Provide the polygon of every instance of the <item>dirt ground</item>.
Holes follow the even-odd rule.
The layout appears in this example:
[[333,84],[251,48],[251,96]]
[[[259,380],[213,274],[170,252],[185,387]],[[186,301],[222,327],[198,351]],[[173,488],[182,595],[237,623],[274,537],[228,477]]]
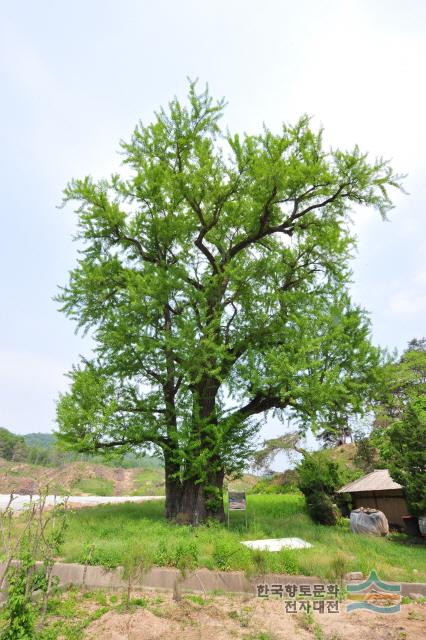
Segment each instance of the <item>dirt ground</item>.
[[[105,480],[113,484],[113,495],[129,495],[133,493],[136,487],[135,483],[136,477],[143,473],[143,469],[136,468],[129,469],[110,467],[103,465],[84,462],[76,462],[68,463],[56,468],[30,465],[25,463],[14,463],[0,459],[0,493],[8,493],[12,492],[22,494],[39,493],[40,487],[50,486],[50,492],[78,494],[86,495],[77,489],[79,481],[90,479]],[[162,471],[158,470],[159,483],[162,481]]]
[[216,596],[203,601],[199,598],[194,600],[185,599],[176,604],[168,594],[160,604],[149,604],[124,613],[110,611],[87,627],[84,636],[85,640],[174,640],[180,638],[188,640],[288,640],[294,638],[320,640],[420,640],[425,637],[426,605],[418,603],[402,605],[400,613],[385,615],[361,611],[346,613],[344,603],[340,603],[340,613],[291,614],[285,613],[283,601],[278,600],[263,600],[251,597],[232,597]]
[[[49,484],[49,493],[80,495],[88,495],[79,489],[78,483],[82,480],[105,480],[112,484],[112,495],[116,496],[133,495],[138,491],[142,495],[157,495],[164,492],[164,471],[160,468],[130,468],[112,467],[96,463],[84,462],[72,462],[53,468],[28,464],[23,462],[11,462],[0,457],[0,493],[7,494],[11,493],[24,494],[38,493]],[[259,478],[251,475],[245,475],[240,479],[233,480],[230,484],[233,490],[245,490],[256,483]]]

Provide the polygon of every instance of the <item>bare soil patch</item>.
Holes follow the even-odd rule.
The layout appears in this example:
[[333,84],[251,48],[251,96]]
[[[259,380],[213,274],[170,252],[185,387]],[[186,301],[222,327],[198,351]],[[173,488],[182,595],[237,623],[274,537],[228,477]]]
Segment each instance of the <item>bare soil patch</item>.
[[426,614],[426,607],[419,603],[403,605],[399,614],[388,615],[359,612],[346,613],[344,603],[341,604],[341,612],[337,614],[315,614],[313,618],[297,614],[285,614],[283,601],[278,600],[224,596],[207,598],[203,604],[186,599],[176,604],[167,594],[161,604],[149,604],[145,607],[128,612],[110,611],[86,628],[84,639],[89,640],[173,640],[177,638],[188,640],[287,640],[291,638],[321,640],[419,640],[423,637]]
[[114,495],[121,496],[126,495],[130,495],[135,489],[135,470],[133,469],[117,468],[113,470],[114,472],[112,479],[115,485],[115,490]]
[[[136,488],[135,477],[144,473],[142,468],[130,469],[111,467],[106,465],[83,462],[66,463],[59,467],[52,468],[24,463],[15,463],[0,459],[0,493],[9,493],[26,494],[37,493],[41,487],[49,486],[49,493],[69,493],[73,495],[88,495],[79,488],[79,483],[89,480],[105,481],[111,484],[113,496],[132,495]],[[158,474],[160,481],[163,476],[162,469],[149,472]]]

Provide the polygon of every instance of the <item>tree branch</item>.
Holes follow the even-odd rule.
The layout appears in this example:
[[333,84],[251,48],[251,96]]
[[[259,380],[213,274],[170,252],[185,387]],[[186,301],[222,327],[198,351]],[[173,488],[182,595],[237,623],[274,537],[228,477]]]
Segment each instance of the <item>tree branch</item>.
[[284,222],[271,228],[267,226],[268,215],[272,204],[279,204],[282,200],[274,201],[272,193],[265,204],[260,218],[258,231],[249,235],[235,245],[229,250],[226,258],[226,263],[238,253],[247,247],[267,236],[277,233],[284,233],[291,236],[294,232],[295,228],[295,222],[309,213],[314,210],[325,207],[335,201],[339,196],[343,197],[349,195],[349,191],[346,195],[343,191],[350,183],[343,183],[333,195],[318,203],[313,204],[298,212],[299,205],[309,192],[309,190],[299,198],[295,199],[292,213]]
[[290,405],[287,400],[283,400],[277,396],[267,396],[258,392],[248,403],[225,418],[227,421],[237,419],[244,420],[253,415],[259,414],[274,408],[283,409]]

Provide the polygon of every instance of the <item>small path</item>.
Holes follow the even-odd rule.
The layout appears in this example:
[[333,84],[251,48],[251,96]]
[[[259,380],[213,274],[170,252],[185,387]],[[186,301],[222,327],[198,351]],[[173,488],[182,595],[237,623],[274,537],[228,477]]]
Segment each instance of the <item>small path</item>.
[[[165,496],[113,496],[109,497],[101,496],[70,496],[68,499],[68,505],[75,507],[95,506],[105,504],[115,504],[129,502],[142,502],[152,500],[162,500]],[[14,498],[12,503],[13,509],[18,511],[23,509],[31,500],[31,495],[26,495],[14,494]],[[61,500],[62,497],[51,495],[46,496],[46,506],[52,506],[56,503]],[[8,505],[10,498],[10,494],[0,494],[0,509],[4,508]],[[33,495],[32,500],[39,500],[39,495]]]
[[116,470],[114,479],[115,485],[115,491],[118,496],[124,496],[134,489],[134,474],[133,469],[120,469],[122,468]]

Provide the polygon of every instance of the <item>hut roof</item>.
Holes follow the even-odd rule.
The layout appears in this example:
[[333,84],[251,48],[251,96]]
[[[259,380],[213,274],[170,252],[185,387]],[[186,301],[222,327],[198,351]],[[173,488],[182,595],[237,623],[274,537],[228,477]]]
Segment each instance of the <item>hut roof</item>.
[[393,481],[387,469],[380,469],[372,472],[344,486],[338,490],[338,493],[343,493],[364,492],[373,491],[396,490],[404,488],[401,485]]

